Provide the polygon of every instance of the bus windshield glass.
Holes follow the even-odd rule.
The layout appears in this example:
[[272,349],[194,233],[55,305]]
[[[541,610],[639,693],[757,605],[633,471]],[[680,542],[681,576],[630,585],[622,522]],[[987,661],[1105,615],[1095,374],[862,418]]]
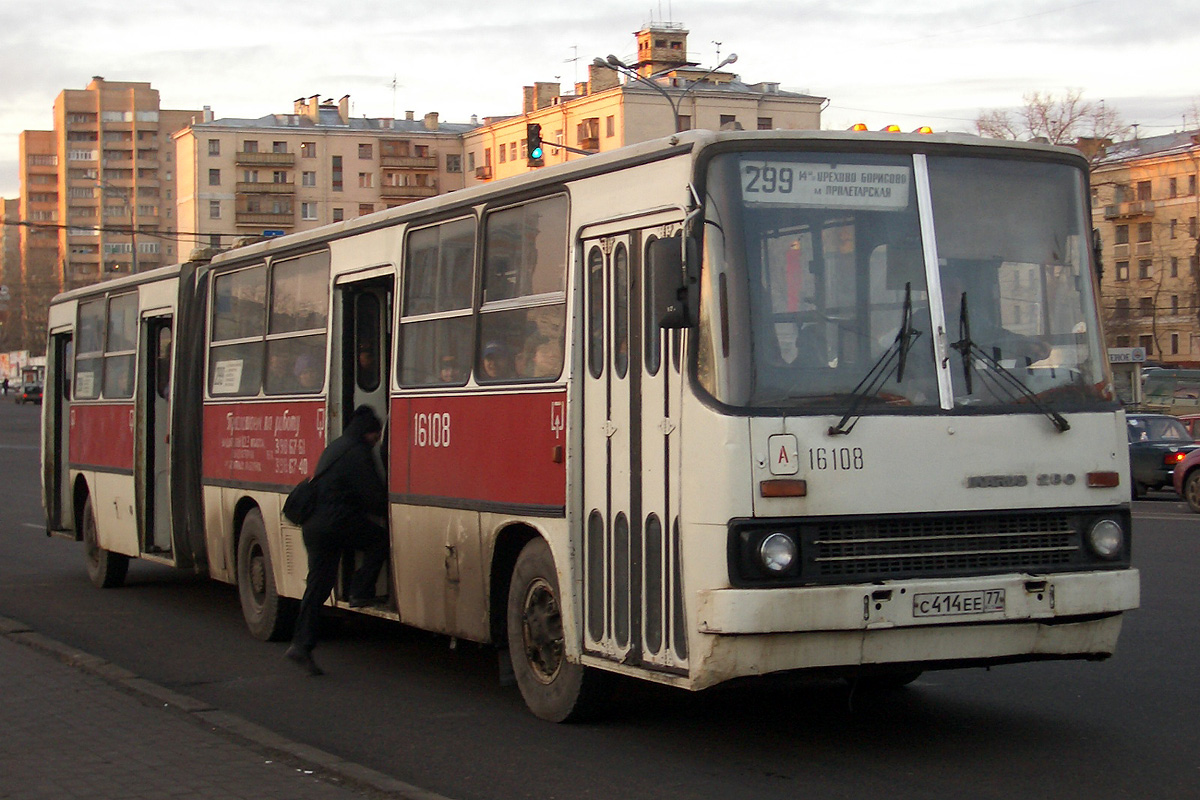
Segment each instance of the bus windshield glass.
[[[705,251],[697,366],[699,381],[715,399],[732,406],[845,412],[849,403],[864,413],[962,408],[1077,408],[1109,403],[1111,388],[1096,319],[1083,179],[1080,170],[1062,164],[993,158],[863,154],[757,152],[719,155],[708,166],[705,218]],[[938,319],[946,321],[942,343],[933,336]]]

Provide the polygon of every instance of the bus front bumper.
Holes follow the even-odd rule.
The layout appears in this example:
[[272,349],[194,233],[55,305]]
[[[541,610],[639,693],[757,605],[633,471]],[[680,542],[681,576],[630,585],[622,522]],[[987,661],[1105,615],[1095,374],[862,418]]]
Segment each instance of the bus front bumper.
[[840,586],[706,590],[699,593],[699,629],[703,634],[742,635],[820,631],[874,630],[968,623],[998,623],[1024,621],[1052,622],[1056,619],[1115,614],[1138,607],[1140,589],[1139,572],[1135,569],[1052,574],[1048,576],[1013,574],[984,577],[901,581]]

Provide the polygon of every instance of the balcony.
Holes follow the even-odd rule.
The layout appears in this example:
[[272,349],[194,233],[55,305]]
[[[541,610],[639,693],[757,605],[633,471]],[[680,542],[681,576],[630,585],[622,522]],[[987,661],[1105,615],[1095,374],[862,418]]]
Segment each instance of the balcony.
[[436,196],[438,191],[436,186],[394,186],[384,185],[380,187],[380,193],[383,198],[423,198]]
[[295,183],[253,182],[237,182],[235,186],[235,191],[240,194],[295,194]]
[[1149,216],[1154,213],[1155,205],[1154,201],[1144,200],[1104,206],[1104,219],[1114,219],[1144,216]]
[[250,212],[237,211],[235,215],[236,225],[264,225],[272,227],[294,227],[294,212],[284,213]]
[[475,178],[478,180],[490,180],[492,177],[492,169],[491,165],[486,165],[475,168]]
[[290,166],[295,164],[295,153],[258,153],[236,152],[235,157],[236,165],[255,166]]
[[398,156],[380,155],[380,162],[382,167],[418,169],[426,169],[433,170],[437,169],[438,161],[436,156]]

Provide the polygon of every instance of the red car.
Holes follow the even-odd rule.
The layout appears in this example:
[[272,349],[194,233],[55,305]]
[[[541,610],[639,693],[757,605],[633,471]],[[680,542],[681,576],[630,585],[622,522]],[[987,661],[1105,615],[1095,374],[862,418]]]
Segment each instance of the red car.
[[1200,450],[1194,450],[1185,457],[1181,462],[1177,464],[1173,472],[1173,485],[1175,490],[1187,503],[1192,512],[1200,513]]

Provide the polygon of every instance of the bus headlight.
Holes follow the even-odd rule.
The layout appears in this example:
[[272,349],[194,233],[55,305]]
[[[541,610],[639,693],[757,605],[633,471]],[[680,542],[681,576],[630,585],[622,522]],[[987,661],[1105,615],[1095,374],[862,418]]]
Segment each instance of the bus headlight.
[[1113,519],[1105,518],[1095,522],[1088,531],[1087,539],[1089,547],[1095,555],[1108,560],[1117,558],[1123,549],[1124,539],[1124,532],[1120,523]]
[[781,532],[773,532],[764,538],[759,545],[758,552],[761,565],[770,574],[781,574],[787,571],[795,560],[797,553],[797,547],[795,542],[792,538]]

